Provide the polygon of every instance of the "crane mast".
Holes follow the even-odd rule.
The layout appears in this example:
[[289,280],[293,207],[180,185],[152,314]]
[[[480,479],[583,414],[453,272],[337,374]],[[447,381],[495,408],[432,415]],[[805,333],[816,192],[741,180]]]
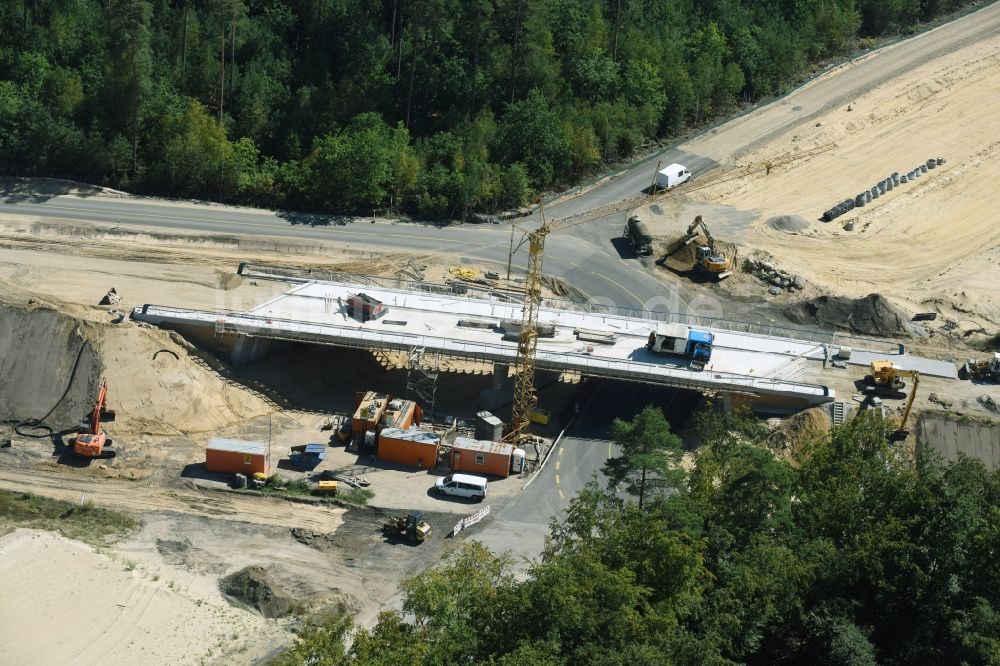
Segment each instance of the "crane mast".
[[537,398],[534,387],[535,367],[535,358],[537,346],[537,316],[541,301],[542,269],[545,239],[551,229],[549,223],[544,220],[544,210],[542,216],[542,226],[528,233],[529,253],[522,321],[520,329],[514,386],[513,407],[509,429],[505,439],[509,441],[517,441],[527,434],[531,410],[536,406]]

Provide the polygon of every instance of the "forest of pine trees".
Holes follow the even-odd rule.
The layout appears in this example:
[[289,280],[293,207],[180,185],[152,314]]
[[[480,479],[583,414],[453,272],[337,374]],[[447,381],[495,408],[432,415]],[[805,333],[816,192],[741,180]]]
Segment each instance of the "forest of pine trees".
[[963,3],[955,0],[0,0],[0,174],[70,178],[132,191],[333,212],[387,208],[425,217],[451,217],[521,205],[539,190],[567,185],[629,155],[644,143],[673,136],[733,110],[740,104],[775,94],[808,72],[810,64],[857,47],[862,39],[898,33]]

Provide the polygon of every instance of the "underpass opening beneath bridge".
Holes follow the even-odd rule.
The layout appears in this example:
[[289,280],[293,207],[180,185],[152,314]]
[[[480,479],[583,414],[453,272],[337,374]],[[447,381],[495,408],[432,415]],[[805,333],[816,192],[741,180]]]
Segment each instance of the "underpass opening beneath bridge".
[[[177,340],[185,344],[190,354],[225,379],[273,402],[276,409],[348,415],[356,409],[355,393],[368,391],[418,402],[426,421],[443,424],[457,418],[461,424],[473,425],[478,412],[487,408],[506,424],[510,420],[511,395],[487,407],[481,404],[482,395],[495,386],[495,372],[507,374],[505,385],[512,385],[514,366],[428,353],[416,348],[407,350],[374,350],[215,333],[206,327],[173,326]],[[566,425],[581,380],[579,374],[538,370],[535,384],[540,405],[558,417],[545,426],[532,426],[536,434],[553,435]]]
[[706,404],[705,396],[699,391],[615,380],[593,379],[584,381],[577,399],[580,405],[580,414],[566,434],[580,438],[608,439],[614,419],[630,420],[648,405],[661,409],[670,425],[672,432],[679,433],[689,427],[694,417]]

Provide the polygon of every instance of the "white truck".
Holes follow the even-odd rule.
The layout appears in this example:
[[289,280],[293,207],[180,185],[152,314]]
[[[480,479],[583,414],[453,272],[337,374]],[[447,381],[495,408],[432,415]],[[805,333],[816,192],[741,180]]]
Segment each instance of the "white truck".
[[688,181],[691,177],[691,172],[683,165],[677,163],[673,163],[662,169],[657,173],[656,182],[657,189],[669,189]]
[[683,324],[673,323],[659,323],[654,331],[650,332],[646,347],[650,352],[660,354],[671,354],[685,357],[690,359],[690,368],[701,371],[710,361],[714,342],[714,334],[709,331],[694,329]]

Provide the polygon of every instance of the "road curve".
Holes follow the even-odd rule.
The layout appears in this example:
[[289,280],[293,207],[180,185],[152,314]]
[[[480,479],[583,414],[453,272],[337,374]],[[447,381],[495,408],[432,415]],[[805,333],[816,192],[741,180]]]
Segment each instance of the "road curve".
[[[362,223],[341,224],[339,218],[307,213],[281,212],[187,202],[166,202],[152,198],[29,194],[0,187],[0,214],[25,215],[58,220],[92,222],[179,232],[293,238],[335,243],[350,248],[443,252],[457,257],[506,263],[511,236],[509,228],[490,225],[441,227],[414,224]],[[1000,33],[1000,3],[996,3],[922,34],[851,61],[815,79],[781,99],[735,119],[684,144],[632,165],[629,169],[578,196],[567,198],[545,210],[550,217],[567,217],[633,196],[649,184],[656,160],[684,162],[697,174],[771,137],[936,56]],[[664,285],[633,259],[620,257],[610,241],[621,233],[622,215],[593,222],[584,239],[577,226],[552,235],[546,245],[545,272],[562,278],[600,302],[626,308],[686,310],[686,299],[678,294],[667,294]],[[526,263],[523,249],[513,256],[515,267]]]
[[795,126],[867,92],[888,80],[964,46],[1000,34],[1000,1],[925,32],[866,54],[834,68],[809,81],[785,96],[739,116],[678,146],[670,148],[633,164],[622,172],[580,195],[546,207],[546,217],[563,218],[631,197],[650,185],[656,163],[678,162],[690,167],[695,179],[714,164],[737,158],[741,154]]

